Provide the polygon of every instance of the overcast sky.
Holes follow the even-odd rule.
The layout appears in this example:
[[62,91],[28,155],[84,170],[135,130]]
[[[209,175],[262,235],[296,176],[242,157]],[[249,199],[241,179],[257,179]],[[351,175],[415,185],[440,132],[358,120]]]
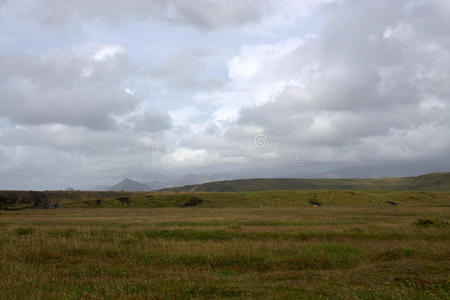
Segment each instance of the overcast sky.
[[86,0],[70,1],[48,0],[0,0],[0,189],[63,189],[69,186],[84,188],[100,184],[111,184],[125,177],[146,181],[180,177],[190,172],[200,174],[225,172],[238,176],[304,176],[351,166],[429,163],[450,169],[450,1],[446,0],[177,0]]

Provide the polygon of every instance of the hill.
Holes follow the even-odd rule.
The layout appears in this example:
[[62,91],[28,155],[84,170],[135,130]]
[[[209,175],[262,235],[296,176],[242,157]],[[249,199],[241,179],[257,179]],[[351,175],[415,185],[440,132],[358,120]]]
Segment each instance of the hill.
[[327,179],[323,178],[319,179],[274,178],[250,179],[245,179],[221,181],[210,182],[208,183],[163,189],[163,191],[192,192],[230,192],[253,191],[282,190],[384,190],[413,190],[450,191],[450,172],[445,173],[432,173],[414,177],[371,178],[359,178]]
[[175,180],[166,183],[166,187],[176,187],[188,185],[192,185],[201,184],[209,182],[216,181],[230,180],[232,177],[232,175],[226,173],[222,173],[207,175],[201,175],[189,173],[189,174]]

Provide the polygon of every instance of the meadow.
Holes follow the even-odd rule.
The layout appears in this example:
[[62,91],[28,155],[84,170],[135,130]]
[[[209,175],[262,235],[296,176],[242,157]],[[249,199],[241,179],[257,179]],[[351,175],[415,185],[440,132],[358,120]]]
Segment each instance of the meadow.
[[[46,194],[53,201],[60,201],[60,209],[28,209],[13,211],[0,211],[0,299],[200,299],[223,298],[246,299],[443,299],[450,298],[450,200],[450,192],[308,191],[271,191],[242,193],[111,193],[55,192]],[[182,205],[200,199],[193,208]],[[311,199],[320,202],[320,207],[310,206]],[[116,199],[127,198],[128,204]]]

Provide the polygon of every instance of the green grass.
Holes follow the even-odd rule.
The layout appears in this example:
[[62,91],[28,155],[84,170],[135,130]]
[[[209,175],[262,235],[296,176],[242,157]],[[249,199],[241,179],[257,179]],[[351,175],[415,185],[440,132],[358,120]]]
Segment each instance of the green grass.
[[23,236],[33,234],[35,230],[31,227],[19,227],[14,230],[14,233],[19,236]]
[[192,192],[185,193],[153,192],[134,194],[129,195],[129,204],[122,204],[116,199],[120,197],[120,192],[113,198],[104,198],[99,206],[94,200],[99,197],[94,193],[83,193],[86,200],[82,201],[72,200],[62,200],[61,205],[66,208],[97,207],[161,208],[164,207],[180,207],[185,203],[189,202],[192,198],[201,199],[203,201],[198,207],[214,208],[237,207],[311,207],[309,201],[319,201],[323,206],[358,207],[390,207],[387,201],[395,201],[400,206],[450,206],[450,192],[429,192],[425,193],[416,191],[385,191],[381,192],[363,191],[337,191],[284,190],[280,191],[265,191],[221,193],[215,192],[208,193]]
[[[450,257],[449,199],[447,193],[394,192],[298,191],[273,191],[269,192],[173,194],[127,193],[131,200],[129,206],[120,204],[115,198],[125,193],[104,194],[102,206],[92,207],[88,204],[91,198],[98,198],[100,194],[79,193],[80,199],[71,198],[61,202],[65,208],[48,210],[36,209],[0,212],[0,299],[209,299],[213,298],[256,299],[445,299],[450,297],[449,287]],[[203,198],[204,203],[198,207],[184,208],[178,207],[193,195]],[[307,202],[312,197],[323,202],[323,207],[311,207]],[[387,199],[398,202],[397,206],[385,205]],[[51,199],[56,199],[60,194],[49,191]],[[173,206],[149,208],[144,205]]]
[[[311,207],[310,201],[318,201],[325,207],[391,207],[393,212],[399,207],[450,207],[450,192],[436,191],[361,191],[335,190],[331,191],[325,190],[279,190],[274,191],[226,192],[116,192],[48,191],[40,193],[52,204],[57,204],[63,208],[151,208],[180,207],[193,200],[201,200],[197,207],[209,208],[246,207]],[[7,195],[11,199],[16,198],[21,200],[19,201],[0,204],[11,209],[17,209],[32,204],[32,198],[26,203],[29,192],[15,191],[0,191],[0,194]],[[128,204],[120,202],[119,198],[128,198]],[[394,202],[398,205],[392,206],[387,202]]]

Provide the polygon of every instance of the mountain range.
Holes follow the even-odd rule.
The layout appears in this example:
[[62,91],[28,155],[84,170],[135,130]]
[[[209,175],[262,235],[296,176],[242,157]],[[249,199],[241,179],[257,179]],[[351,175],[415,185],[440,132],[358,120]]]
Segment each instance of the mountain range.
[[166,191],[189,192],[232,192],[255,191],[280,190],[357,190],[397,190],[450,191],[450,172],[445,173],[432,173],[414,177],[367,178],[348,178],[332,179],[328,178],[312,179],[284,178],[260,178],[232,180],[211,182],[195,185],[188,185],[180,187],[163,189]]
[[[321,184],[316,183],[312,185],[322,186],[325,179],[340,179],[344,178],[361,179],[369,179],[403,177],[406,178],[434,172],[446,172],[450,167],[450,163],[446,163],[441,160],[434,160],[410,163],[400,161],[376,165],[363,165],[336,169],[331,171],[323,172],[299,174],[297,173],[288,173],[283,176],[276,175],[268,181],[265,179],[260,182],[272,182],[269,186],[272,185],[275,189],[278,185],[283,186],[293,179],[306,180],[302,186],[308,186],[308,180],[317,179],[323,179]],[[239,175],[227,173],[205,174],[196,174],[190,173],[179,178],[167,180],[160,180],[138,181],[127,178],[116,184],[112,185],[100,185],[89,189],[98,191],[111,190],[118,190],[133,191],[142,190],[144,191],[166,189],[172,189],[187,186],[199,185],[212,182],[216,182],[240,180],[243,178],[244,174]],[[262,177],[257,174],[246,174],[245,178],[255,178],[240,182],[241,184],[247,185]],[[236,187],[237,181],[232,188],[241,189]],[[196,188],[202,189],[207,187]],[[351,183],[350,186],[355,186]]]
[[227,192],[250,191],[278,190],[301,189],[348,190],[439,190],[446,191],[450,190],[450,172],[442,172],[440,173],[433,173],[412,177],[393,177],[371,178],[319,178],[315,179],[295,178],[263,178],[241,179],[228,180],[224,179],[230,174],[217,174],[209,176],[201,175],[189,174],[177,180],[164,182],[165,181],[152,181],[147,183],[143,183],[127,178],[112,186],[99,186],[94,190],[133,191],[143,191],[158,190],[188,192],[190,191],[205,192]]
[[114,185],[110,186],[106,185],[99,185],[93,188],[93,190],[98,191],[110,190],[117,191],[142,191],[159,190],[165,188],[176,187],[188,185],[201,184],[208,182],[225,180],[232,179],[232,175],[225,173],[221,173],[209,175],[199,175],[190,173],[180,178],[173,180],[161,181],[155,180],[142,183],[138,181],[126,178]]

